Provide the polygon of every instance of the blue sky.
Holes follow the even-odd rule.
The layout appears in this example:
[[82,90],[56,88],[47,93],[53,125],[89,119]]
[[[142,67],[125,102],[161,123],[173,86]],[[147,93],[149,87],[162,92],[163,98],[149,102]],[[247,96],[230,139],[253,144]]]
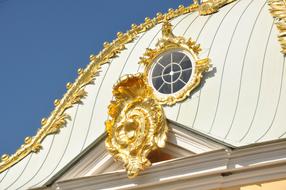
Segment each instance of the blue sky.
[[191,0],[105,0],[103,1],[95,0],[0,0],[0,104],[0,155],[5,153],[12,154],[22,144],[25,137],[34,135],[39,127],[41,118],[48,117],[53,108],[53,99],[60,98],[66,92],[65,83],[74,81],[77,76],[76,72],[78,68],[83,68],[89,63],[89,54],[95,54],[100,51],[104,41],[112,41],[118,31],[127,31],[132,23],[143,23],[145,16],[152,17],[158,12],[165,12],[170,8],[175,8],[181,4],[186,6],[190,4]]

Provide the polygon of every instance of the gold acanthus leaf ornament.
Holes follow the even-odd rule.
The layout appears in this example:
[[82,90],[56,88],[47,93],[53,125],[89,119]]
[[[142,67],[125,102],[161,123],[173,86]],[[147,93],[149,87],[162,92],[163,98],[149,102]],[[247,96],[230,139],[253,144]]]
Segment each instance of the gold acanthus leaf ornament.
[[105,142],[107,150],[113,155],[114,159],[123,162],[129,178],[137,176],[140,171],[152,165],[151,164],[147,157],[150,152],[158,148],[163,148],[167,137],[166,134],[168,129],[163,109],[154,98],[153,91],[149,85],[147,84],[143,74],[139,74],[133,75],[126,75],[114,86],[113,91],[114,99],[110,104],[108,108],[110,119],[106,121],[107,138]]
[[194,69],[193,67],[194,72],[191,81],[187,83],[185,87],[177,93],[164,96],[160,96],[155,92],[155,97],[158,102],[163,105],[172,105],[187,98],[194,89],[201,83],[202,73],[208,71],[211,66],[209,58],[200,59],[199,56],[201,49],[200,45],[190,38],[188,40],[183,37],[179,36],[175,36],[172,32],[172,27],[171,23],[165,20],[162,25],[162,37],[157,43],[155,49],[146,48],[146,51],[140,59],[140,64],[143,64],[145,67],[144,74],[147,81],[150,77],[149,76],[154,64],[161,55],[169,51],[184,51],[191,55],[193,63]]
[[[182,37],[176,37],[172,32],[172,26],[165,17],[162,27],[162,37],[158,42],[155,49],[147,49],[140,61],[145,67],[144,73],[139,73],[132,75],[127,75],[123,77],[114,85],[113,90],[114,100],[112,100],[108,108],[108,112],[110,119],[106,121],[107,138],[105,142],[106,147],[115,160],[123,162],[129,178],[137,176],[141,170],[143,170],[152,165],[148,158],[148,154],[155,149],[164,147],[167,138],[166,134],[168,130],[167,124],[162,105],[166,104],[171,105],[186,98],[189,94],[200,82],[202,76],[202,72],[208,70],[210,66],[210,62],[208,58],[202,59],[197,58],[201,50],[200,45],[196,44],[192,39],[187,40]],[[155,90],[150,84],[148,79],[150,69],[157,63],[156,59],[163,54],[167,53],[171,50],[178,50],[178,49],[186,51],[192,56],[194,61],[192,70],[194,70],[193,78],[190,82],[186,84],[186,88],[181,90],[175,94],[170,94],[165,97],[158,97]]]
[[280,51],[284,54],[286,54],[286,0],[269,0],[268,3],[270,7],[270,12],[275,19],[275,23],[279,32],[278,36],[278,40],[280,43],[282,50]]
[[219,9],[224,6],[237,0],[203,0],[200,6],[199,11],[200,15],[208,15],[218,12]]
[[144,22],[138,25],[132,23],[130,30],[124,32],[118,32],[115,39],[110,42],[104,42],[102,50],[98,54],[90,56],[90,62],[85,69],[79,69],[77,79],[72,83],[67,83],[66,87],[67,91],[63,97],[60,100],[56,99],[54,103],[55,107],[48,118],[43,118],[41,122],[42,126],[33,137],[27,137],[22,145],[13,155],[3,154],[0,160],[0,173],[11,167],[33,152],[40,152],[42,142],[48,135],[60,132],[60,128],[64,126],[70,117],[70,116],[65,113],[66,110],[81,102],[82,100],[87,94],[84,89],[86,85],[92,84],[95,80],[100,71],[101,66],[108,63],[125,49],[125,45],[133,41],[138,35],[151,29],[158,24],[163,22],[165,17],[169,20],[188,13],[198,11],[199,6],[196,0],[194,3],[185,7],[181,5],[176,9],[169,9],[167,13],[162,13],[158,12],[154,18],[150,18],[146,17]]

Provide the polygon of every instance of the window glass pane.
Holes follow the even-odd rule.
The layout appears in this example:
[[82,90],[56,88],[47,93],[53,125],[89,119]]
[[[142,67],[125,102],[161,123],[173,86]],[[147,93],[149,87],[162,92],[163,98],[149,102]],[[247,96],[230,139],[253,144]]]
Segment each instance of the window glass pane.
[[181,80],[177,80],[173,85],[173,93],[174,93],[178,91],[184,87],[185,86],[185,82],[184,84]]
[[169,54],[171,53],[167,54],[163,56],[162,55],[162,59],[161,57],[158,62],[160,62],[163,66],[167,66],[170,62],[171,64],[171,54]]
[[184,58],[185,54],[184,54],[180,52],[173,52],[172,54],[173,62],[178,63]]
[[182,89],[190,80],[192,72],[192,63],[188,55],[183,52],[179,51],[173,51],[162,55],[155,64],[155,65],[152,71],[151,75],[153,86],[157,91],[163,94],[170,94],[175,93]]
[[186,57],[181,61],[180,65],[184,71],[184,69],[192,68],[192,64],[189,58],[187,57]]
[[193,69],[190,69],[182,71],[181,79],[185,82],[187,83],[189,80],[191,76],[192,70]]
[[160,88],[159,92],[160,92],[164,94],[170,94],[171,92],[171,84],[164,83],[164,85]]
[[164,67],[163,68],[160,64],[156,64],[153,70],[152,78],[153,77],[154,77],[162,75],[162,74]]

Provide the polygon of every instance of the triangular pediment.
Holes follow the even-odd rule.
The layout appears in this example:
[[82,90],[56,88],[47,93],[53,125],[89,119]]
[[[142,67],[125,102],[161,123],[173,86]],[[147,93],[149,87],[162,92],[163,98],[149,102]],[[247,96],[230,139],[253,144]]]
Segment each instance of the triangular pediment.
[[[169,121],[169,129],[167,141],[166,145],[163,149],[158,149],[150,153],[148,159],[151,161],[152,165],[151,167],[157,165],[177,159],[178,159],[216,150],[226,148],[225,146],[219,143],[188,130]],[[65,180],[83,177],[99,175],[109,173],[120,172],[124,171],[123,164],[114,160],[105,147],[105,135],[104,135],[91,145],[85,153],[81,155],[71,163],[69,167],[59,175],[60,177],[49,182]]]

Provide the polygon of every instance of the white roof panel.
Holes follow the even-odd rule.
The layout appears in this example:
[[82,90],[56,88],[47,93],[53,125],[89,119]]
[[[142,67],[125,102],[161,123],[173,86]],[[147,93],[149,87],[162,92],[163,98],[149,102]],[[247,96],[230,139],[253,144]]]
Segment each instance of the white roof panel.
[[[194,39],[201,44],[203,51],[201,58],[208,57],[212,60],[213,70],[204,74],[203,84],[186,100],[171,107],[164,107],[167,118],[212,138],[225,142],[234,146],[242,146],[286,137],[286,96],[285,58],[281,52],[277,37],[278,32],[268,9],[267,0],[240,0],[226,6],[217,13],[209,16],[200,16],[195,12],[180,16],[172,20],[174,27],[174,34]],[[67,111],[71,117],[66,127],[62,128],[60,133],[55,135],[49,135],[42,143],[43,148],[38,154],[32,153],[12,167],[0,174],[0,189],[25,189],[31,187],[37,187],[42,185],[64,167],[89,145],[105,132],[104,123],[108,117],[107,108],[112,97],[112,87],[121,75],[134,74],[144,69],[138,65],[139,59],[148,47],[153,48],[161,35],[161,25],[159,24],[146,32],[139,35],[133,42],[127,44],[124,50],[108,64],[103,65],[95,83],[86,87],[88,94],[83,100],[83,104],[77,105]]]

